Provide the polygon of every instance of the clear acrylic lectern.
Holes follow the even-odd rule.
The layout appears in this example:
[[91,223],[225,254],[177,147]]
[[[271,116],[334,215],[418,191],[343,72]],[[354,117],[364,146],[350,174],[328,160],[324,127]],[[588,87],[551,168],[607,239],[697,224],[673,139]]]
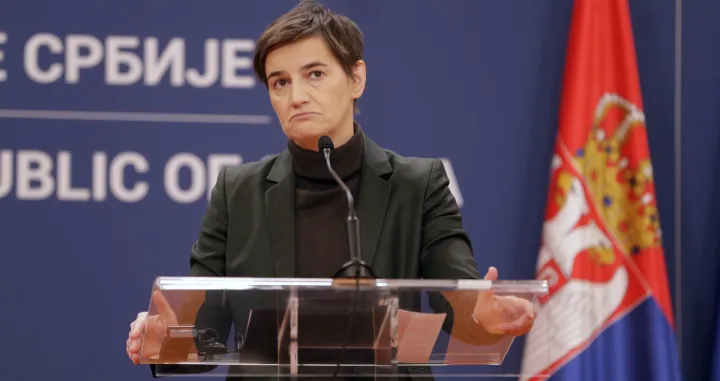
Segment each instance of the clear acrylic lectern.
[[472,311],[478,301],[490,303],[498,296],[521,298],[535,303],[549,292],[546,281],[516,281],[393,279],[328,279],[159,277],[154,282],[140,356],[142,364],[151,364],[156,375],[162,377],[187,375],[270,379],[274,378],[375,379],[438,377],[488,377],[521,375],[520,360],[504,363],[505,358],[514,340],[514,336],[491,333],[482,328]]

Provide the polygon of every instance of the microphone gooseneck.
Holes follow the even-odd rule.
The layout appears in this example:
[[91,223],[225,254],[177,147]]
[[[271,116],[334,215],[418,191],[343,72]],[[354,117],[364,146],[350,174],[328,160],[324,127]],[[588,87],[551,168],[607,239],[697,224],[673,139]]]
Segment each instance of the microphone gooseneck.
[[348,219],[354,218],[357,221],[357,217],[355,213],[354,199],[350,190],[347,186],[332,168],[330,160],[331,148],[324,148],[323,153],[325,158],[326,164],[331,174],[337,183],[340,185],[344,192],[345,192],[348,204]]
[[354,204],[354,199],[350,190],[347,186],[332,168],[330,157],[334,147],[332,140],[327,136],[321,136],[318,142],[319,151],[323,153],[327,167],[332,176],[345,192],[348,204],[348,216],[346,221],[349,241],[350,260],[341,267],[332,278],[342,278],[355,279],[355,302],[353,304],[345,334],[345,337],[333,375],[332,380],[336,380],[350,339],[354,317],[359,306],[360,278],[376,278],[371,268],[362,260],[360,242],[360,232],[359,223]]
[[349,246],[350,260],[341,267],[332,278],[376,278],[370,266],[362,260],[360,241],[360,229],[359,220],[356,213],[353,196],[349,188],[333,169],[330,158],[334,147],[332,140],[326,135],[319,137],[318,144],[319,151],[323,153],[328,170],[334,179],[341,187],[345,193],[348,205],[348,214],[346,222],[349,242]]

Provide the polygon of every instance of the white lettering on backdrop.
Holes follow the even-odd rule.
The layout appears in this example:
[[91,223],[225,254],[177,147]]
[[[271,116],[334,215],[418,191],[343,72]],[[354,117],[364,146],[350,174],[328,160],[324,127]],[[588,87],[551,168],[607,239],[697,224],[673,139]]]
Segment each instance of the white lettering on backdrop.
[[[142,154],[135,152],[121,152],[111,157],[105,152],[94,152],[91,156],[73,157],[72,152],[62,150],[53,154],[38,150],[14,150],[0,149],[0,200],[7,198],[29,201],[52,199],[68,202],[104,202],[111,198],[124,203],[135,203],[144,200],[150,191],[150,180],[161,177],[165,193],[173,202],[186,204],[196,202],[203,199],[208,200],[219,173],[223,167],[240,164],[244,161],[241,155],[214,153],[202,158],[192,153],[175,153],[158,169]],[[451,162],[447,159],[442,159],[450,181],[449,188],[459,205],[462,206],[463,200]],[[182,181],[185,173],[187,181]]]
[[[118,86],[127,86],[139,83],[148,86],[156,86],[167,76],[170,85],[176,87],[189,86],[199,88],[206,88],[217,84],[225,88],[253,88],[256,83],[252,71],[252,58],[255,42],[251,39],[205,39],[203,46],[187,46],[185,38],[175,37],[163,44],[156,37],[116,36],[107,36],[103,39],[91,35],[71,34],[63,37],[48,33],[36,33],[25,42],[23,49],[23,68],[28,79],[40,84],[49,84],[61,81],[68,84],[79,84],[85,72],[96,69],[104,71],[104,84]],[[203,56],[201,69],[188,66],[189,49],[193,56]],[[8,38],[6,33],[0,31],[0,48]],[[8,72],[0,69],[0,81],[7,80]],[[0,49],[0,63],[6,54]]]
[[[103,202],[111,198],[124,203],[140,202],[146,198],[150,190],[150,182],[153,168],[148,159],[138,152],[123,152],[111,157],[106,152],[94,152],[91,157],[74,158],[70,151],[60,151],[53,155],[39,150],[0,150],[0,199],[13,197],[19,200],[31,201],[53,199],[69,202]],[[191,153],[180,153],[171,157],[164,166],[163,186],[168,197],[173,201],[179,203],[191,203],[209,197],[221,167],[243,163],[242,156],[234,154],[210,154],[205,160]],[[181,171],[188,170],[190,175],[189,185],[182,184]]]

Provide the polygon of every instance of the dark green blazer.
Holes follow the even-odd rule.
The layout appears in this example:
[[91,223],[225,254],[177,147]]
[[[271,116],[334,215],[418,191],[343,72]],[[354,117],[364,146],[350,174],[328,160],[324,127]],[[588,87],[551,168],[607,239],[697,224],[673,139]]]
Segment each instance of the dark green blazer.
[[[481,276],[476,267],[468,237],[462,226],[461,216],[456,202],[448,187],[449,181],[441,160],[404,157],[381,147],[365,136],[363,159],[358,198],[356,205],[360,226],[362,258],[370,264],[379,278],[476,278]],[[209,206],[203,220],[199,238],[192,247],[191,262],[191,275],[196,276],[264,277],[294,277],[294,201],[295,195],[293,163],[290,153],[286,151],[258,162],[245,163],[221,170],[212,194]]]
[[[378,278],[482,279],[478,270],[456,201],[450,191],[448,178],[442,160],[404,157],[382,148],[365,136],[358,198],[356,204],[360,227],[362,257],[372,268]],[[295,268],[294,205],[295,194],[293,165],[290,153],[286,150],[281,153],[261,160],[222,169],[214,186],[198,239],[193,245],[191,255],[191,275],[219,277],[293,277]],[[214,312],[209,296],[198,317],[198,321],[211,320],[223,339],[227,337],[229,326],[245,327],[247,308],[225,303],[223,308],[231,310],[229,314],[218,307]],[[449,313],[448,324],[453,320],[447,303],[440,295],[430,295],[430,305],[435,311]],[[401,308],[420,311],[420,297],[402,301]]]

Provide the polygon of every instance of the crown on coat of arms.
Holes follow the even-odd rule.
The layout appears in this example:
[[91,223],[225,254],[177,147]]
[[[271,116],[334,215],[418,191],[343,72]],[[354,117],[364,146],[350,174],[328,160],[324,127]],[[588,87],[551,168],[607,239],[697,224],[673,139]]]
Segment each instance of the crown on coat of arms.
[[[646,137],[642,136],[643,141],[638,143],[639,135],[632,136],[635,129],[645,129],[645,115],[637,106],[616,94],[607,93],[602,96],[597,105],[591,129],[583,146],[574,152],[572,165],[581,176],[590,196],[587,203],[592,203],[610,233],[626,255],[636,254],[649,248],[661,246],[661,233],[657,205],[654,195],[654,183],[651,161],[647,154],[640,157],[632,145],[640,143],[647,145]],[[597,246],[588,250],[594,260],[602,264],[609,264],[615,261],[615,251],[613,247]],[[573,174],[565,169],[558,176],[556,185],[560,188],[556,198],[559,206],[563,205],[564,201],[573,179]]]

